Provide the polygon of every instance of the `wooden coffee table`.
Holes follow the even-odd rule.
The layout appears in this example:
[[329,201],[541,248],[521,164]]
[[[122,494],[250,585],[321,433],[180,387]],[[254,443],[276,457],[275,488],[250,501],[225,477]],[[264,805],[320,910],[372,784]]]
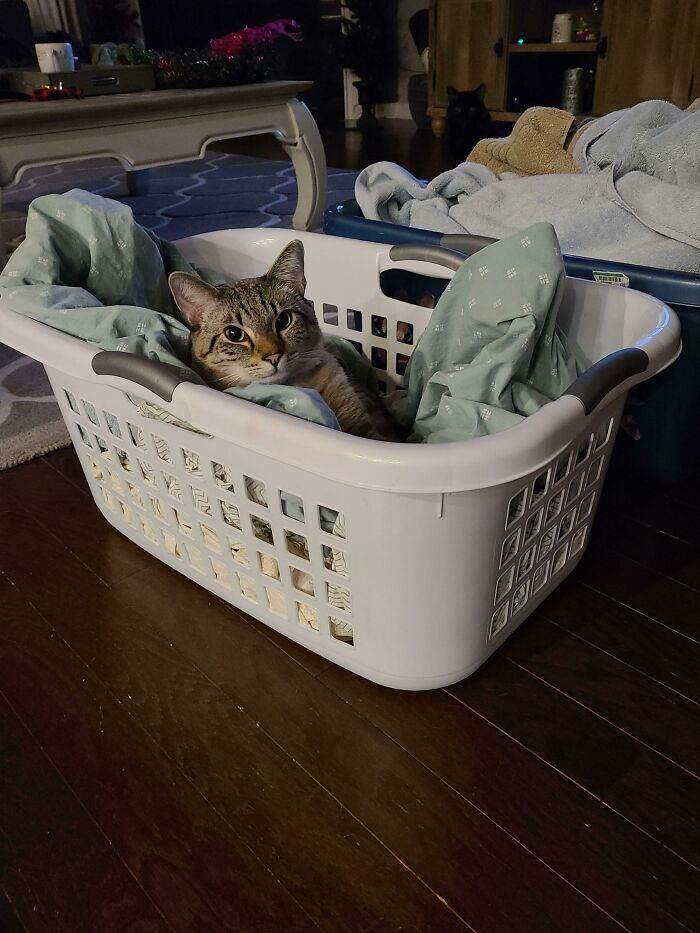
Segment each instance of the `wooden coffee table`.
[[0,210],[2,205],[2,188],[19,178],[26,169],[49,163],[108,156],[117,159],[127,171],[128,192],[135,193],[147,187],[147,168],[202,158],[209,143],[218,140],[273,132],[291,157],[298,184],[298,202],[293,218],[294,229],[311,230],[319,224],[325,204],[327,181],[325,155],[318,128],[307,107],[296,96],[312,86],[310,82],[277,81],[243,86],[193,90],[179,89],[141,92],[64,101],[3,103],[0,107]]

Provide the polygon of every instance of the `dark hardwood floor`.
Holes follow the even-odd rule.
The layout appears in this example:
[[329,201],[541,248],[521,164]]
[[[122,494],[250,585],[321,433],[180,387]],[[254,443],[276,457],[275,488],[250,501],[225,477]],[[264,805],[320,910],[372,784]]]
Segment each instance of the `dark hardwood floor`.
[[[615,476],[609,479],[589,552],[576,571],[476,674],[449,689],[410,695],[374,686],[273,633],[155,560],[112,529],[94,507],[73,450],[63,450],[0,474],[0,933],[121,933],[125,931],[373,931],[513,933],[700,930],[700,729],[700,500],[695,483],[666,490]],[[399,125],[364,143],[358,133],[328,137],[329,164],[359,167],[372,159],[391,158],[427,175],[445,166],[439,144]]]

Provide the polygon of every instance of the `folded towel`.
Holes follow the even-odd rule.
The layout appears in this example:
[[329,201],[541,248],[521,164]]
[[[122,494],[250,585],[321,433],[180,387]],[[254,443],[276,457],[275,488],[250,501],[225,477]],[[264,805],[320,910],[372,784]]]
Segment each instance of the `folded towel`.
[[576,173],[578,169],[571,153],[566,147],[567,138],[575,118],[568,112],[550,107],[533,107],[525,111],[516,121],[510,134],[504,138],[482,139],[474,148],[467,158],[468,162],[483,164],[498,174],[510,172],[520,175],[532,175],[562,173]]

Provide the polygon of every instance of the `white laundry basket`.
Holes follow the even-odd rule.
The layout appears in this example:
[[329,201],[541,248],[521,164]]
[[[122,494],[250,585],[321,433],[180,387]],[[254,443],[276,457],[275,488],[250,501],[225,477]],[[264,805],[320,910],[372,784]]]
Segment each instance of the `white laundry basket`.
[[[108,353],[13,313],[7,299],[0,309],[0,339],[44,363],[96,503],[108,521],[144,549],[254,617],[319,654],[380,684],[415,690],[446,686],[473,672],[575,567],[586,547],[628,388],[670,364],[681,350],[677,317],[663,303],[633,290],[568,279],[558,322],[595,364],[565,395],[506,432],[453,444],[399,445],[354,438],[163,374],[161,366],[123,353]],[[412,347],[396,340],[398,322],[412,325],[415,343],[431,312],[382,295],[378,274],[390,267],[447,277],[445,251],[411,246],[392,247],[313,234],[257,229],[215,232],[178,243],[186,258],[234,277],[262,274],[290,238],[302,238],[306,252],[307,294],[325,331],[356,341],[378,365],[378,378],[396,385]],[[161,406],[202,433],[142,416],[131,399],[137,397]],[[372,316],[387,318],[386,339],[372,335]]]

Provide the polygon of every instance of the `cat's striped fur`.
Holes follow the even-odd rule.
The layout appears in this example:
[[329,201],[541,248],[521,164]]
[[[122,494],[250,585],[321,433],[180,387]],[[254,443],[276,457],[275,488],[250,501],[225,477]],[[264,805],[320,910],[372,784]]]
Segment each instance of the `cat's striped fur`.
[[178,272],[170,274],[169,283],[174,299],[191,328],[191,366],[211,387],[223,389],[259,382],[303,387],[317,390],[335,414],[342,430],[354,435],[382,440],[400,440],[403,436],[380,399],[354,383],[334,356],[325,349],[312,305],[305,299],[304,254],[302,241],[296,240],[289,243],[265,275],[218,287],[210,286],[194,275]]

